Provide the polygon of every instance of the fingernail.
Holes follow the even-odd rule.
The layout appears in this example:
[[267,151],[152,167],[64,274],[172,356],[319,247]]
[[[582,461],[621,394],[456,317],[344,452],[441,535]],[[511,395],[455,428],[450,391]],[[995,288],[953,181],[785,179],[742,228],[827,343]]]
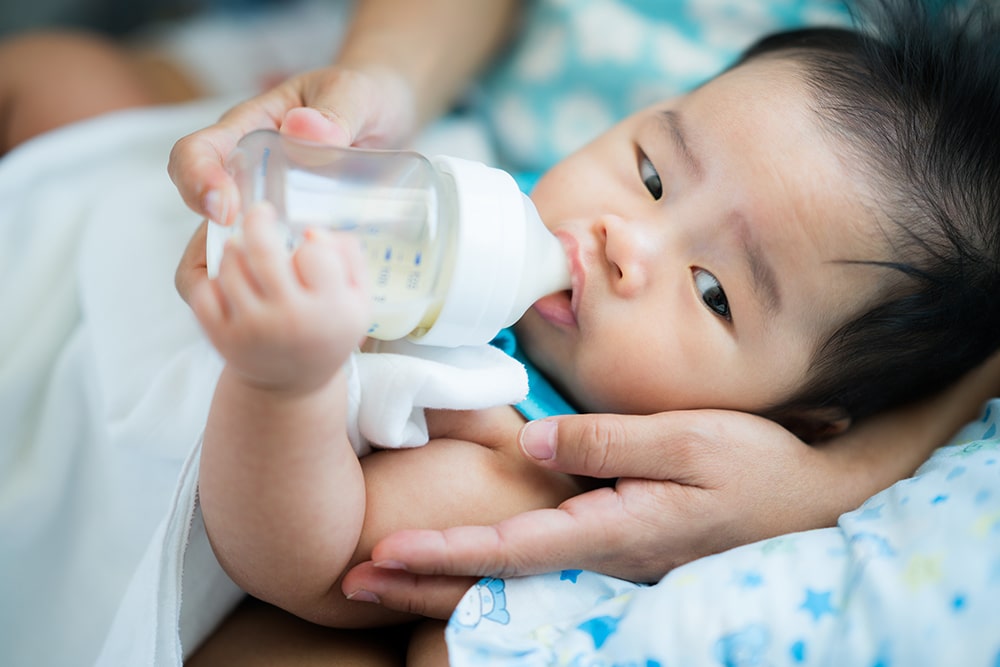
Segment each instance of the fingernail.
[[383,560],[379,561],[373,562],[374,567],[389,570],[398,570],[405,571],[406,567],[404,563],[394,560]]
[[204,212],[211,221],[221,224],[226,224],[222,218],[223,214],[221,193],[217,190],[210,190],[205,195],[203,201]]
[[519,443],[522,451],[530,457],[540,461],[547,461],[554,458],[557,438],[557,422],[552,420],[539,420],[529,422],[521,429]]
[[371,603],[375,603],[377,604],[381,602],[380,598],[375,594],[365,590],[356,590],[346,595],[347,600]]

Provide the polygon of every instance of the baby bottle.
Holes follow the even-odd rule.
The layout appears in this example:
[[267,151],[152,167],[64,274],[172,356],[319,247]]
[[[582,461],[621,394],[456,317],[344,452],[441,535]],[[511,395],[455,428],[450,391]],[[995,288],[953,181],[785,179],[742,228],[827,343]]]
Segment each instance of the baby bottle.
[[[226,162],[240,192],[243,210],[261,199],[273,203],[293,249],[307,227],[319,226],[358,235],[367,261],[374,308],[368,336],[388,340],[405,338],[424,344],[443,346],[473,345],[488,342],[503,328],[512,325],[539,297],[570,287],[567,258],[559,241],[545,228],[529,198],[521,193],[510,174],[472,161],[444,156],[429,159],[415,152],[329,147],[287,138],[274,131],[260,130],[245,136]],[[239,234],[240,220],[232,227],[210,226],[207,253],[210,276],[216,273],[226,235]]]

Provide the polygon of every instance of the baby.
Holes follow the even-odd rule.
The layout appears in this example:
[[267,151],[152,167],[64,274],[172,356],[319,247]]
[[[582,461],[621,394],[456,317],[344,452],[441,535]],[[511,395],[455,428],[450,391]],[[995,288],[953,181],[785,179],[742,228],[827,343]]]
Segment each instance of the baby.
[[[563,244],[572,270],[572,290],[541,298],[512,328],[524,354],[578,411],[638,414],[709,407],[749,411],[774,419],[811,441],[834,435],[858,419],[935,391],[984,359],[995,347],[997,308],[1000,202],[1000,145],[991,124],[1000,112],[1000,83],[991,69],[976,66],[996,38],[940,20],[919,2],[911,2],[885,25],[896,29],[878,41],[849,30],[819,29],[775,35],[753,47],[739,64],[689,94],[635,113],[544,174],[531,195],[541,217]],[[417,449],[380,451],[358,460],[347,437],[346,363],[368,326],[369,301],[358,253],[345,239],[317,232],[289,257],[265,210],[247,214],[243,243],[227,246],[217,280],[200,282],[190,296],[191,308],[226,361],[205,429],[199,491],[208,534],[223,568],[247,591],[311,621],[348,628],[390,622],[403,616],[344,599],[337,581],[350,566],[367,558],[378,539],[401,528],[491,523],[532,508],[555,506],[592,482],[538,469],[518,454],[517,432],[525,419],[512,407],[428,412],[429,443]]]

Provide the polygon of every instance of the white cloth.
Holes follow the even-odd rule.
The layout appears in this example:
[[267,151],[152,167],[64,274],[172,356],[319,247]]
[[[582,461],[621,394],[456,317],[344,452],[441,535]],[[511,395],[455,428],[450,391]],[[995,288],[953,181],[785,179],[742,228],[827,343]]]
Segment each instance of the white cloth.
[[182,462],[198,440],[221,364],[172,286],[177,259],[199,220],[183,206],[165,171],[167,156],[175,139],[216,118],[222,107],[217,104],[117,114],[46,134],[13,150],[0,163],[0,435],[0,665],[58,667],[92,664],[135,567],[168,506]]
[[424,346],[404,340],[378,343],[375,352],[358,353],[352,356],[348,404],[349,436],[358,455],[370,453],[372,446],[393,448],[420,446],[429,440],[424,410],[437,408],[467,410],[520,402],[527,394],[528,382],[524,367],[517,361],[491,345],[444,348]]
[[[195,508],[197,448],[222,362],[175,291],[172,280],[178,258],[199,220],[182,203],[165,171],[167,156],[176,139],[215,120],[233,100],[215,100],[199,104],[122,112],[66,127],[25,143],[0,160],[0,438],[0,666],[62,667],[95,664],[112,665],[181,665],[181,651],[195,646],[241,595],[214,562]],[[413,395],[433,405],[464,370],[433,359],[395,364],[395,373],[424,380]],[[483,142],[467,123],[453,133],[439,125],[423,144],[429,152],[450,152],[474,159]],[[360,375],[381,376],[386,361],[363,361]],[[392,422],[411,445],[423,426]],[[513,397],[522,392],[517,380],[507,387]],[[390,442],[389,435],[376,433],[373,440]],[[377,411],[360,418],[379,422]]]

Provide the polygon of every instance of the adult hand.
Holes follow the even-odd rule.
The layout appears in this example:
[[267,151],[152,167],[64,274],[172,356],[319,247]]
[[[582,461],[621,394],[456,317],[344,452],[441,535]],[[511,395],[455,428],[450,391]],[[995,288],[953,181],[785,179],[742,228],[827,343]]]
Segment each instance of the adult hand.
[[358,4],[338,56],[337,64],[295,76],[271,90],[233,107],[216,124],[180,139],[171,152],[168,171],[184,200],[193,211],[224,225],[233,220],[240,205],[237,189],[223,167],[225,159],[244,135],[258,129],[274,129],[293,136],[333,145],[396,147],[406,141],[422,125],[446,109],[504,42],[517,22],[521,4],[515,0],[473,3],[462,0],[368,0]]
[[522,450],[542,466],[564,472],[617,481],[568,500],[555,509],[538,510],[513,517],[493,526],[457,527],[441,531],[419,530],[400,531],[382,540],[373,551],[372,562],[358,566],[345,577],[342,590],[354,599],[371,600],[373,596],[390,608],[445,619],[473,580],[467,576],[517,576],[569,568],[589,569],[637,581],[655,581],[675,567],[696,558],[785,532],[833,524],[843,507],[831,497],[839,492],[832,470],[835,460],[822,447],[808,446],[779,425],[755,416],[728,411],[702,410],[658,414],[653,416],[581,415],[546,419],[526,425],[521,435]]
[[415,104],[409,84],[399,75],[384,67],[354,68],[331,66],[295,76],[266,92],[239,104],[225,113],[217,123],[179,139],[171,151],[168,172],[187,205],[198,214],[227,225],[240,209],[238,190],[224,167],[225,159],[244,135],[259,129],[277,130],[288,135],[331,145],[371,145],[388,146],[400,143],[415,130]]
[[783,533],[832,525],[840,514],[855,507],[876,492],[909,475],[940,445],[977,414],[985,399],[1000,394],[1000,351],[957,383],[927,399],[865,421],[821,445],[807,445],[773,422],[741,413],[710,410],[666,413],[645,417],[582,415],[554,418],[528,424],[521,434],[522,451],[545,467],[600,478],[619,478],[614,487],[601,488],[568,500],[558,508],[527,513],[489,527],[464,527],[438,531],[404,531],[387,537],[373,549],[373,561],[356,566],[343,580],[342,590],[356,600],[379,601],[388,608],[446,619],[477,576],[511,576],[581,567],[640,581],[658,579],[672,568],[699,557]]

